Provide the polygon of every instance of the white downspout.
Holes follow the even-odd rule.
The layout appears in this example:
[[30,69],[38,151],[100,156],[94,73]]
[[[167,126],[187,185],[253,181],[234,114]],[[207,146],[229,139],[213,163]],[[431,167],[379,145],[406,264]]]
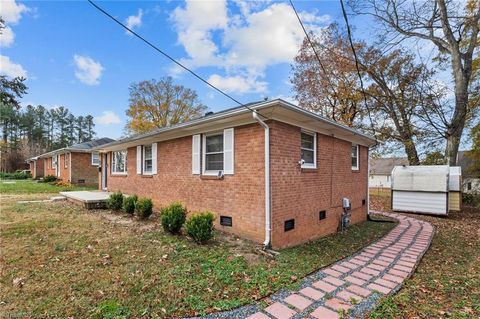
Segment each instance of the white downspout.
[[270,141],[269,126],[263,121],[259,117],[255,110],[252,114],[254,119],[264,128],[265,138],[264,137],[265,145],[265,205],[265,237],[264,246],[269,248],[271,240],[271,211],[270,204],[271,200],[270,191]]

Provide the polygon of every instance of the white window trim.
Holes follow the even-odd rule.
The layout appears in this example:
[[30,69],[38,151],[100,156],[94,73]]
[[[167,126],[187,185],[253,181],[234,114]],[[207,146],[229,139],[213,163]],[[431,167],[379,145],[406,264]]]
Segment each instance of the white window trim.
[[[317,167],[317,133],[315,132],[310,131],[302,129],[301,132],[302,133],[310,135],[314,137],[314,144],[313,153],[314,151],[313,157],[314,161],[312,165],[312,163],[305,163],[301,165],[301,168],[310,169],[316,169]],[[303,149],[300,144],[300,150],[302,150]],[[304,149],[307,150],[311,151],[311,149]]]
[[51,167],[52,169],[56,169],[57,167],[57,163],[56,156],[53,156],[51,162],[52,162]]
[[352,165],[352,170],[357,171],[359,170],[359,145],[357,144],[352,144],[352,148],[354,145],[356,148],[356,165]]
[[[142,145],[142,174],[145,175],[153,175],[153,145],[151,144],[149,145]],[[151,147],[152,151],[150,160],[152,161],[152,166],[151,171],[147,171],[145,170],[146,166],[145,162],[146,160],[145,151],[147,146]]]
[[[94,166],[99,166],[100,162],[100,154],[99,152],[92,152],[91,155],[91,165]],[[94,161],[94,154],[96,153],[98,156],[98,163],[95,164]]]
[[[202,134],[202,148],[201,153],[202,151],[202,175],[213,176],[218,176],[218,175],[220,171],[224,171],[224,167],[225,163],[223,162],[223,169],[221,170],[206,170],[206,138],[209,136],[220,135],[224,136],[224,131],[214,131],[216,132],[205,133],[207,134]],[[220,152],[214,152],[208,154],[224,154],[225,145],[223,145],[223,150]],[[222,160],[225,161],[225,158]]]
[[[127,163],[128,155],[128,151],[126,150],[121,150],[117,151],[112,151],[111,154],[111,175],[127,175],[128,170]],[[123,172],[115,172],[114,170],[115,166],[114,161],[114,153],[116,153],[117,152],[125,152],[125,162],[124,167],[125,171]]]
[[67,155],[68,154],[70,153],[64,153],[64,168],[68,168]]

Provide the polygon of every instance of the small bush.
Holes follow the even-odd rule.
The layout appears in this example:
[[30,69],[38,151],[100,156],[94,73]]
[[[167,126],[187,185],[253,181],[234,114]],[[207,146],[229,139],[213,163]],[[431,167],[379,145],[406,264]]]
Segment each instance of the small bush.
[[153,203],[151,199],[149,198],[139,198],[136,203],[135,206],[135,211],[137,215],[140,219],[146,219],[152,214],[153,210]]
[[165,231],[175,234],[179,233],[186,219],[187,212],[186,208],[182,206],[182,204],[178,202],[175,202],[170,205],[166,207],[161,210],[161,223]]
[[43,178],[43,182],[47,183],[51,183],[56,181],[57,179],[57,177],[53,175],[47,175]]
[[25,179],[31,178],[31,174],[29,172],[23,171],[17,171],[13,173],[0,172],[0,179],[12,179],[16,180]]
[[202,244],[213,238],[213,231],[214,227],[213,222],[215,218],[213,214],[207,211],[208,212],[199,213],[194,215],[190,217],[186,223],[186,230],[188,235],[196,242]]
[[111,194],[108,200],[107,201],[107,208],[117,211],[121,210],[123,206],[123,202],[124,198],[122,193],[120,192],[116,192],[112,194]]
[[61,180],[59,180],[53,183],[57,186],[68,188],[73,186],[72,185],[70,182]]
[[124,198],[123,205],[124,210],[129,214],[134,214],[135,210],[135,206],[138,199],[138,197],[137,195],[134,195]]

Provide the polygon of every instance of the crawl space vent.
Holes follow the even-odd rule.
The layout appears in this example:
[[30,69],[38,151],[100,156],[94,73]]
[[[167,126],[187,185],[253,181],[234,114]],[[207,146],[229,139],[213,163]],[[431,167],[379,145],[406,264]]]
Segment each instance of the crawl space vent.
[[220,216],[220,225],[230,227],[232,227],[232,217],[228,216]]
[[323,210],[319,212],[319,220],[322,220],[326,218],[326,212],[327,211]]
[[285,233],[287,231],[293,230],[295,227],[295,221],[294,219],[290,219],[290,220],[285,221],[284,225],[284,229]]

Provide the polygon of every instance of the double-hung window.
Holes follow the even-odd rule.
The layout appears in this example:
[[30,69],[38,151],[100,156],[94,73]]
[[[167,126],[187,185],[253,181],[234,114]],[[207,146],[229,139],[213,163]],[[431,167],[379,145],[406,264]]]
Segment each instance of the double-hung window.
[[143,147],[143,173],[146,174],[152,174],[153,166],[152,147],[152,145],[147,145]]
[[112,152],[112,164],[111,166],[112,174],[126,174],[127,172],[127,151],[125,150],[121,150],[123,151],[118,151]]
[[316,133],[305,132],[303,130],[301,133],[301,158],[302,162],[301,167],[304,168],[316,168]]
[[204,145],[205,149],[204,156],[205,165],[204,169],[206,174],[218,174],[218,172],[224,170],[224,137],[223,133],[215,133],[217,134],[204,135]]
[[57,159],[56,161],[57,156],[53,156],[55,157],[52,157],[51,162],[52,160],[52,169],[56,169],[57,165]]
[[64,168],[68,168],[69,157],[69,153],[65,153],[64,156]]
[[352,149],[351,160],[352,170],[359,170],[359,146],[354,144],[352,144]]
[[91,165],[94,166],[98,166],[99,164],[99,153],[97,152],[92,152],[91,155]]

